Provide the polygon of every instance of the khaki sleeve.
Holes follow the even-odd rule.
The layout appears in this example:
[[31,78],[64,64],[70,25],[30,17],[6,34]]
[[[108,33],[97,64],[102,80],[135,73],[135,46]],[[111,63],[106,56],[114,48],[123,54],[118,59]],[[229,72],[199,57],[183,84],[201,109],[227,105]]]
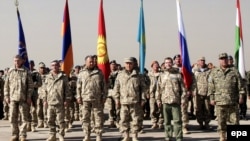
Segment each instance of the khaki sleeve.
[[64,91],[64,97],[65,95],[64,99],[66,99],[63,101],[70,101],[72,98],[72,94],[70,90],[69,82],[68,81],[68,77],[66,76],[64,76],[64,89],[63,87]]
[[81,99],[81,94],[82,84],[82,80],[81,75],[80,73],[77,79],[77,81],[76,88],[77,86],[76,91],[76,99],[80,99],[79,98]]
[[115,99],[115,101],[120,101],[120,74],[118,74],[117,78],[116,78],[113,90],[113,95]]
[[156,88],[155,99],[158,101],[156,102],[161,102],[162,90],[161,85],[162,83],[162,79],[161,74],[158,79],[158,83],[157,83]]
[[28,73],[27,78],[27,99],[30,99],[33,93],[34,89],[34,83],[33,82],[31,73]]

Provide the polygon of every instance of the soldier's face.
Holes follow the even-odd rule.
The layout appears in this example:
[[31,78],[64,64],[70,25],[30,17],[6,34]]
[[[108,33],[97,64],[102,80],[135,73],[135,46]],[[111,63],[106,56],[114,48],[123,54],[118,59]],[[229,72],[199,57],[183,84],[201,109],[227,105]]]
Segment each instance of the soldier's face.
[[152,68],[154,71],[158,71],[159,69],[159,64],[158,63],[154,63],[152,67]]
[[220,66],[226,68],[228,65],[228,60],[225,56],[225,58],[220,58],[219,60]]
[[176,65],[180,65],[181,63],[181,58],[180,57],[176,57],[174,61]]
[[117,65],[115,63],[111,63],[110,65],[110,69],[113,70],[117,70]]
[[134,63],[130,62],[126,62],[125,65],[125,69],[128,71],[132,71],[134,67]]
[[22,64],[23,64],[23,60],[19,58],[14,58],[14,63],[16,68],[21,68]]
[[205,60],[199,60],[198,65],[199,63],[199,66],[203,68],[205,65]]
[[59,72],[60,68],[60,64],[55,62],[52,62],[51,65],[51,71],[56,73]]
[[95,67],[95,63],[93,62],[95,62],[93,58],[90,57],[86,59],[86,67],[90,69],[93,69]]
[[165,65],[166,69],[168,69],[172,68],[173,64],[173,62],[172,61],[167,59],[166,61],[165,59]]
[[46,70],[46,68],[45,67],[41,67],[40,66],[39,71],[41,74],[45,74]]

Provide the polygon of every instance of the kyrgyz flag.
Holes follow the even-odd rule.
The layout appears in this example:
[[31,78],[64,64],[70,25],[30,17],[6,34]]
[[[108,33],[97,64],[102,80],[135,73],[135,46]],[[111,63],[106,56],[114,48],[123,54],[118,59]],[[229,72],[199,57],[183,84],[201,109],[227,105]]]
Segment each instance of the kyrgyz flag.
[[63,71],[69,76],[71,70],[73,66],[73,60],[72,43],[71,36],[70,19],[68,5],[68,0],[66,0],[66,2],[64,12],[62,27],[62,34],[63,38],[62,51],[62,63],[61,67],[62,71]]
[[240,6],[240,2],[241,1],[237,0],[236,9],[236,33],[235,38],[236,36],[235,41],[235,64],[238,69],[240,73],[242,78],[245,78],[245,69],[244,54],[243,41],[242,26],[241,15]]
[[179,0],[176,1],[177,7],[177,13],[178,27],[180,43],[181,54],[182,64],[182,72],[184,80],[184,83],[187,89],[190,89],[192,82],[192,71],[190,62],[189,57],[187,42],[186,40],[185,33],[184,25],[182,15],[181,9],[180,5]]
[[29,64],[28,55],[27,51],[26,46],[25,38],[23,29],[20,15],[18,8],[17,9],[18,24],[19,32],[19,40],[18,49],[18,53],[24,60],[25,61],[24,64],[25,67],[29,68]]
[[98,35],[97,50],[97,54],[98,68],[102,71],[106,81],[107,83],[108,79],[110,73],[110,69],[108,53],[107,48],[106,37],[105,22],[103,8],[103,1],[101,0],[100,3],[99,15],[98,28]]

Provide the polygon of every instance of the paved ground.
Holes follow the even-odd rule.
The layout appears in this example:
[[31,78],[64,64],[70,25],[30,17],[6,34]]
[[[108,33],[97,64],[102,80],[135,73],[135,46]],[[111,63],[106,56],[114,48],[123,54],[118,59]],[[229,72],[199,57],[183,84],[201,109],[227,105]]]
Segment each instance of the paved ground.
[[[196,120],[191,120],[190,123],[190,128],[191,134],[184,135],[184,141],[218,141],[219,136],[217,132],[216,133],[217,123],[215,120],[211,121],[211,125],[213,130],[209,131],[206,131],[198,130],[198,126]],[[164,131],[159,129],[155,130],[150,129],[151,124],[149,120],[145,120],[144,125],[146,133],[142,134],[139,134],[139,139],[142,141],[160,141],[164,139]],[[66,133],[65,137],[65,141],[82,141],[84,134],[81,128],[81,124],[78,120],[78,122],[74,122],[71,132]],[[29,132],[28,135],[27,139],[30,141],[45,141],[48,136],[48,128],[40,128],[39,127],[38,132]],[[120,141],[122,138],[121,133],[118,132],[118,129],[110,129],[105,126],[105,131],[106,131],[103,135],[103,141]],[[0,140],[2,141],[6,141],[10,139],[11,135],[11,131],[9,121],[5,121],[1,120],[0,123]],[[250,127],[250,120],[242,120],[241,119],[240,124],[249,125]],[[95,134],[91,134],[91,137],[92,141],[96,140],[95,139]],[[248,118],[250,118],[250,109],[248,108]],[[249,107],[250,103],[248,100],[248,107]],[[105,121],[105,125],[109,124]]]

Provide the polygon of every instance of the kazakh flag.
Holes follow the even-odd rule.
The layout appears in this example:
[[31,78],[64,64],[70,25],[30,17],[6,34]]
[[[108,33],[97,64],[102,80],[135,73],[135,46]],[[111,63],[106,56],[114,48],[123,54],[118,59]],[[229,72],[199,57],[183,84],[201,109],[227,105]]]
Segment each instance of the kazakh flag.
[[146,45],[145,30],[144,15],[143,4],[143,0],[141,0],[140,14],[139,25],[138,36],[137,40],[139,43],[139,61],[140,73],[143,74],[144,72],[145,61],[146,51]]

